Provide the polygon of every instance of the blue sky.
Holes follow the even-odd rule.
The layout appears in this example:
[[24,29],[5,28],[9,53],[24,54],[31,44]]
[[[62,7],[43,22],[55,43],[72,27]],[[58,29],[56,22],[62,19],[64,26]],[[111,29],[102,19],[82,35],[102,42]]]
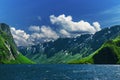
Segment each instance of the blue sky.
[[[102,27],[106,27],[113,24],[119,24],[115,17],[116,17],[120,18],[120,15],[114,15],[115,12],[119,12],[118,11],[112,12],[112,11],[108,13],[104,14],[99,14],[107,10],[109,10],[119,5],[120,5],[120,1],[118,0],[0,0],[0,22],[4,22],[10,25],[18,28],[29,27],[31,25],[50,25],[49,20],[49,16],[53,14],[57,16],[63,14],[67,15],[71,15],[73,17],[73,21],[85,20],[86,21],[91,22],[96,21],[100,22],[100,23]],[[41,18],[41,20],[38,20],[38,16],[42,17]],[[116,19],[115,20],[115,21],[112,20]],[[108,21],[111,20],[113,21]]]
[[[120,20],[120,0],[0,0],[0,22],[4,22],[17,29],[19,29],[23,30],[28,33],[33,33],[29,31],[30,26],[44,26],[42,25],[48,26],[53,30],[55,30],[55,32],[59,31],[55,29],[59,28],[57,26],[61,26],[65,28],[68,33],[73,32],[76,33],[75,28],[74,31],[72,31],[73,29],[69,27],[71,30],[66,29],[65,27],[58,19],[58,16],[60,19],[60,15],[65,15],[61,17],[64,17],[66,20],[68,16],[72,17],[71,23],[77,23],[82,20],[85,20],[82,22],[88,22],[91,26],[93,22],[98,22],[101,26],[101,28],[108,27],[119,24]],[[55,23],[50,20],[50,16],[53,15],[55,20],[57,20],[56,22]],[[57,21],[59,21],[60,22],[59,25],[56,23],[58,23]],[[67,34],[64,30],[62,31]],[[67,25],[69,25],[68,22]],[[72,27],[71,24],[70,26]]]

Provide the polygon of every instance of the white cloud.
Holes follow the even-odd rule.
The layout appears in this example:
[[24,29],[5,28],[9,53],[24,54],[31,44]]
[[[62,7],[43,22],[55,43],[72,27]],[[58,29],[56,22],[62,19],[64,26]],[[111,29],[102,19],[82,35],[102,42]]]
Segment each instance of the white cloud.
[[70,33],[63,29],[61,31],[60,29],[60,34],[62,34],[62,37],[70,37]]
[[93,27],[94,27],[96,31],[100,31],[101,30],[100,25],[98,22],[93,22]]
[[17,30],[13,27],[11,27],[11,32],[15,41],[15,42],[17,45],[18,46],[26,46],[33,43],[29,42],[28,41],[29,37],[31,36],[24,31],[19,29],[20,30]]
[[36,39],[38,41],[42,41],[43,42],[47,40],[47,41],[50,40],[54,40],[58,38],[59,38],[59,37],[55,31],[54,31],[49,27],[45,26],[41,26],[40,28],[40,32],[32,33],[30,37],[33,39],[31,40]]
[[59,37],[56,32],[51,29],[50,27],[46,26],[40,26],[42,27],[38,26],[30,26],[29,30],[31,31],[35,31],[31,34],[27,34],[24,30],[19,30],[21,29],[17,30],[13,27],[11,28],[11,32],[15,41],[15,42],[17,45],[18,46],[23,46],[34,45],[34,44],[46,41],[56,40],[55,39],[59,38]]
[[29,31],[39,32],[40,31],[40,27],[38,26],[30,26],[29,29]]
[[31,35],[32,39],[36,39],[35,38],[37,39],[41,39],[39,38],[44,37],[44,35],[37,33],[32,33]]
[[33,36],[37,38],[46,38],[57,39],[58,37],[56,32],[54,31],[49,27],[42,25],[44,26],[39,27],[41,26],[31,26],[29,27],[29,31],[34,31],[33,35],[32,33],[31,35],[33,38]]
[[51,29],[50,27],[42,26],[41,29],[41,35],[42,33],[45,37],[53,39],[57,39],[59,37],[56,32]]
[[54,24],[58,25],[67,31],[71,33],[74,32],[76,32],[81,34],[90,33],[88,34],[93,34],[98,31],[101,30],[100,25],[98,22],[93,22],[93,25],[92,25],[89,23],[82,20],[78,22],[74,22],[72,19],[72,16],[65,16],[64,14],[62,15],[61,15],[57,17],[53,15],[50,16],[50,20],[52,24]]
[[56,25],[59,27],[56,30],[51,27],[43,25],[44,26],[35,26],[37,25],[30,26],[28,30],[32,32],[31,34],[27,34],[24,30],[19,30],[21,29],[16,30],[13,26],[11,29],[11,32],[15,41],[17,45],[18,46],[22,46],[35,45],[33,44],[44,42],[58,39],[60,37],[70,37],[68,38],[79,36],[82,34],[94,34],[96,32],[101,30],[100,25],[98,22],[93,22],[92,26],[90,23],[89,23],[82,20],[77,22],[75,22],[72,20],[72,16],[65,16],[64,14],[62,15],[61,15],[57,17],[53,15],[50,16],[50,19],[51,23]]

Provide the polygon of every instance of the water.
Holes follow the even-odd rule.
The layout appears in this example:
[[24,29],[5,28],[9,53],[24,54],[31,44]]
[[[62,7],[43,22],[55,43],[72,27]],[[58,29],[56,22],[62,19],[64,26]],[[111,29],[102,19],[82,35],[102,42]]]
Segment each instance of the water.
[[48,64],[44,65],[40,64],[38,65],[0,65],[0,80],[120,80],[120,66],[118,65],[65,65],[64,64],[54,65],[56,64],[52,65]]

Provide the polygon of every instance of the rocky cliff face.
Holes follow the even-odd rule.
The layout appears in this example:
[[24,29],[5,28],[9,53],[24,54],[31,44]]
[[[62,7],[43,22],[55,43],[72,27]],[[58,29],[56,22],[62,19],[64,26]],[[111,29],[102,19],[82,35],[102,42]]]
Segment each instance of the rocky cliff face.
[[[26,60],[30,61],[28,59],[18,52],[17,48],[12,35],[10,31],[10,30],[9,26],[3,23],[0,23],[0,63],[4,64],[11,63],[24,63],[24,61],[28,61]],[[23,58],[23,61],[22,60]]]
[[0,23],[0,30],[4,32],[8,35],[11,35],[10,29],[8,25],[4,23]]

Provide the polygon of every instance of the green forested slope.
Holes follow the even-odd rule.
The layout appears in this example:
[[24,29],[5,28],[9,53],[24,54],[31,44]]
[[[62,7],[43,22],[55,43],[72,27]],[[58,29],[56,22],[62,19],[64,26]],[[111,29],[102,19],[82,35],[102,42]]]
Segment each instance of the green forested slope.
[[111,40],[110,40],[106,42],[97,50],[92,54],[87,57],[84,58],[79,60],[75,60],[68,63],[81,64],[120,64],[120,37],[115,38],[117,39]]

